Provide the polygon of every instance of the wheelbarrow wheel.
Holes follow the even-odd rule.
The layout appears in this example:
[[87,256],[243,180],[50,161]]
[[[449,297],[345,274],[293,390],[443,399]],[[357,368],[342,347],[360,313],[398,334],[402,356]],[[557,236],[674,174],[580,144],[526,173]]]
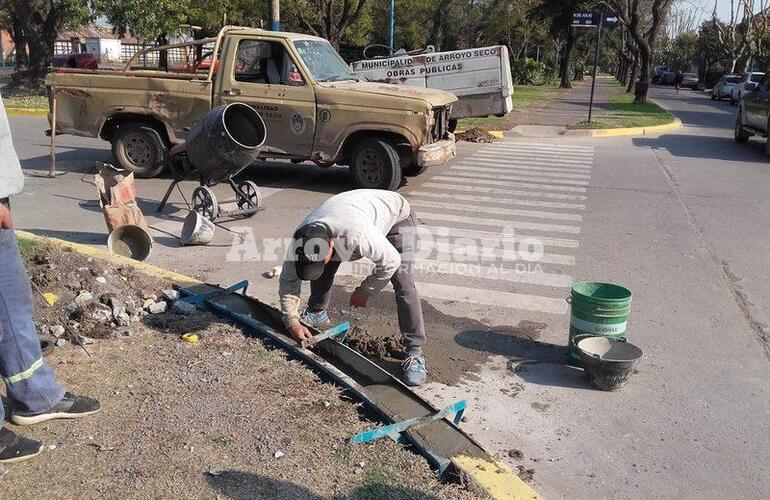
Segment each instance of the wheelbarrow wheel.
[[216,196],[212,189],[206,186],[199,186],[194,190],[192,199],[193,205],[193,210],[197,212],[210,221],[214,221],[219,216],[219,208]]
[[[236,193],[237,203],[239,210],[243,210],[251,208],[257,208],[261,206],[261,194],[259,189],[255,182],[249,180],[245,181],[238,182],[238,188],[247,196],[244,198],[238,193]],[[256,212],[243,214],[245,218],[254,216]]]

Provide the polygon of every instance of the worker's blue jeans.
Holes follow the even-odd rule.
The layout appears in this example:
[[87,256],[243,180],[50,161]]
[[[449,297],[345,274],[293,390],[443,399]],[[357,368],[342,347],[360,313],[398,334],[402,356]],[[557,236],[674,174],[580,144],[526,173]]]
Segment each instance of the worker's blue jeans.
[[[15,234],[12,229],[0,229],[0,372],[13,408],[22,412],[43,412],[48,410],[62,399],[65,391],[57,382],[51,368],[43,358],[33,319],[34,307],[29,279],[22,262]],[[3,409],[0,404],[0,417],[4,417]]]

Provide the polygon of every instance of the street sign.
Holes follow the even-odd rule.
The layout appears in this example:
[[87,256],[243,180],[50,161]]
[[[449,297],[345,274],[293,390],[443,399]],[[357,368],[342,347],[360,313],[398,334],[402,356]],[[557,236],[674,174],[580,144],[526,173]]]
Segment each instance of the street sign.
[[602,22],[602,26],[607,29],[613,29],[617,27],[620,22],[619,18],[616,14],[610,13],[605,13],[604,18]]
[[598,27],[601,22],[602,12],[574,12],[572,20],[572,26],[579,27]]

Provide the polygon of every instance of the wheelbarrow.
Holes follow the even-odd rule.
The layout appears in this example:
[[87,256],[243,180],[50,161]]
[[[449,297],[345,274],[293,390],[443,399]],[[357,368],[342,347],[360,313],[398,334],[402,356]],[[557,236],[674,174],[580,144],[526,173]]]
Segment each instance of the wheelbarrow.
[[[186,142],[173,147],[167,152],[160,146],[166,164],[174,178],[156,211],[162,212],[172,191],[181,181],[197,178],[200,184],[193,192],[190,205],[192,209],[211,221],[223,216],[232,217],[250,217],[265,208],[261,206],[261,194],[257,184],[249,180],[234,180],[235,176],[257,159],[267,135],[266,127],[260,115],[251,107],[242,103],[233,103],[213,109],[205,115],[200,124],[189,131]],[[212,187],[226,181],[235,194],[234,198],[219,201]],[[224,210],[221,205],[234,203],[237,210]],[[148,128],[156,135],[159,146],[164,144],[156,130]]]

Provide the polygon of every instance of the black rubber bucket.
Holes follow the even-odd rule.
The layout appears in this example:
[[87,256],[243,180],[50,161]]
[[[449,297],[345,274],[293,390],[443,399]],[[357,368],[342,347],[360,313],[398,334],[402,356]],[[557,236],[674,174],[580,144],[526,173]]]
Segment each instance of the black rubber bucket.
[[185,147],[189,161],[206,181],[213,183],[224,181],[236,174],[257,159],[267,135],[265,123],[257,111],[244,103],[231,103],[213,109],[203,117],[200,123],[188,133]]
[[577,339],[576,345],[579,352],[584,370],[591,384],[598,389],[610,391],[615,390],[625,385],[634,371],[637,363],[643,355],[643,351],[638,347],[622,340],[599,336],[586,336]]

